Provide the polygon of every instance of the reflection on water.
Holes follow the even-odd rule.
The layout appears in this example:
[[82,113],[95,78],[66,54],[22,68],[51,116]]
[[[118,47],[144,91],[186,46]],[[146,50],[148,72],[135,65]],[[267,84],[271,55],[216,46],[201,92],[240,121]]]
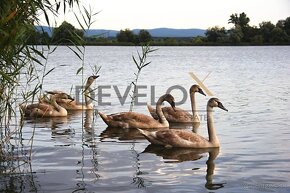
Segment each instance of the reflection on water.
[[149,144],[143,152],[144,153],[153,153],[157,155],[157,156],[161,156],[164,160],[165,163],[176,163],[186,161],[192,161],[197,160],[203,157],[202,154],[203,154],[210,151],[207,149],[199,149],[179,148],[170,148],[170,149],[160,146],[150,145]]
[[111,127],[107,127],[104,131],[101,132],[100,136],[100,140],[103,141],[108,138],[111,139],[116,139],[120,141],[129,140],[145,139],[144,138],[144,136],[136,129],[123,129]]
[[[139,192],[237,192],[241,193],[254,192],[290,192],[289,147],[290,132],[289,107],[289,75],[290,47],[274,47],[163,47],[151,56],[152,62],[140,77],[140,85],[155,85],[156,97],[164,94],[169,86],[178,85],[188,88],[194,83],[187,73],[192,71],[199,77],[203,77],[212,72],[204,83],[229,109],[229,113],[221,114],[217,110],[214,115],[216,131],[221,143],[219,151],[180,149],[170,149],[148,146],[148,142],[135,130],[122,130],[115,128],[108,128],[96,114],[96,111],[83,111],[70,112],[66,118],[35,119],[25,120],[22,130],[11,137],[11,143],[7,145],[8,152],[0,152],[0,192]],[[89,60],[97,61],[102,67],[101,76],[93,86],[102,85],[117,85],[124,89],[133,80],[135,67],[131,60],[131,54],[135,52],[135,47],[88,47],[86,53]],[[55,51],[48,61],[48,69],[55,67],[57,70],[47,76],[44,86],[44,90],[67,90],[71,85],[80,85],[81,77],[75,76],[75,69],[79,69],[79,64],[73,54],[63,47]],[[110,106],[95,105],[99,110],[107,114],[114,112],[128,111],[130,104],[129,100],[120,106],[118,97],[109,89],[105,91],[112,96],[105,98],[103,102],[112,102]],[[203,136],[207,136],[206,121],[202,120],[198,129],[189,125],[170,125],[175,128],[192,130]],[[204,112],[208,98],[197,96],[197,108]],[[145,106],[135,106],[135,111],[149,115]],[[172,92],[178,102],[182,97],[180,93]],[[188,100],[181,108],[185,109],[191,106]],[[89,68],[85,68],[84,75],[91,75]],[[144,102],[150,101],[150,98],[144,98]],[[69,84],[66,77],[71,77]]]
[[213,183],[213,179],[215,167],[215,165],[214,161],[217,157],[219,153],[220,149],[218,148],[199,149],[177,148],[172,148],[168,149],[164,147],[160,146],[153,145],[149,144],[143,152],[144,153],[153,153],[163,158],[165,163],[178,163],[186,161],[193,161],[201,159],[205,153],[209,154],[208,160],[206,162],[207,167],[206,172],[206,180],[205,187],[210,190],[216,190],[220,188],[223,188],[225,183]]

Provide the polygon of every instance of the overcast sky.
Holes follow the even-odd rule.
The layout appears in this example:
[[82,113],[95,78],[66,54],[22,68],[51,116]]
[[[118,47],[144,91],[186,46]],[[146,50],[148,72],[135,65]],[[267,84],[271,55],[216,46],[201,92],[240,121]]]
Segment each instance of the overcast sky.
[[[80,0],[87,8],[89,4],[95,12],[101,11],[100,13],[94,17],[96,21],[92,27],[92,29],[111,29],[118,30],[127,28],[132,29],[140,28],[143,29],[149,29],[162,27],[177,28],[199,28],[206,29],[217,25],[223,27],[229,28],[233,25],[228,24],[228,19],[231,14],[245,12],[250,19],[250,25],[254,25],[258,26],[262,21],[271,21],[274,25],[279,20],[290,16],[290,0]],[[77,23],[72,13],[69,13],[65,16],[60,16],[56,21],[58,26],[65,20],[78,27]]]

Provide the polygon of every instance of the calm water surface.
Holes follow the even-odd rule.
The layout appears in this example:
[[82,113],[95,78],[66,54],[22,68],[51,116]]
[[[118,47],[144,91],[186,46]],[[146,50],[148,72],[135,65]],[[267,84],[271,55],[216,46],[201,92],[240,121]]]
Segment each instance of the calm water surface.
[[[31,163],[24,164],[10,174],[0,176],[0,189],[4,192],[157,192],[290,192],[290,94],[290,47],[161,47],[148,58],[152,63],[141,73],[139,84],[146,85],[141,91],[145,96],[140,98],[140,102],[151,101],[151,93],[155,99],[167,91],[170,86],[179,85],[187,89],[195,83],[187,72],[193,72],[202,80],[210,73],[204,83],[211,92],[222,101],[228,112],[218,109],[214,111],[215,125],[221,144],[219,149],[205,151],[184,149],[165,149],[152,146],[144,139],[140,138],[135,130],[125,131],[107,128],[103,121],[92,112],[69,113],[69,117],[38,120],[26,120],[21,136],[22,140],[17,150],[19,156],[27,157],[30,153],[31,137],[34,131]],[[130,98],[122,106],[112,85],[116,85],[122,94],[133,79],[136,68],[132,60],[132,54],[136,54],[136,47],[87,47],[84,77],[92,75],[91,66],[96,65],[102,66],[100,76],[92,87],[107,86],[102,92],[111,95],[101,99],[111,105],[105,105],[95,102],[97,109],[105,113],[111,113],[129,110]],[[57,68],[45,79],[44,90],[58,89],[69,92],[72,86],[81,85],[81,76],[76,76],[76,72],[82,63],[68,48],[60,47],[48,59],[48,69]],[[197,96],[197,104],[202,116],[209,97]],[[206,123],[204,118],[197,132],[207,137]],[[181,90],[173,90],[176,101],[181,101],[183,96]],[[148,114],[146,106],[135,106],[134,111]],[[181,107],[190,110],[190,104],[188,99]]]

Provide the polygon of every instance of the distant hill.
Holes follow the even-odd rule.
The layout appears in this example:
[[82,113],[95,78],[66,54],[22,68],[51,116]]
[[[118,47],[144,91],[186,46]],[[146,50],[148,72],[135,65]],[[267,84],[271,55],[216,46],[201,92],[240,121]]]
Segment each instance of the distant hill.
[[[153,37],[190,37],[201,36],[205,36],[205,34],[206,30],[202,29],[182,29],[164,28],[157,28],[153,29],[146,29],[151,35]],[[90,31],[89,29],[86,33],[87,36],[95,36],[112,37],[116,37],[117,33],[119,33],[120,32],[115,30],[99,29],[91,29]],[[52,28],[45,26],[36,26],[36,29],[40,31],[43,29],[50,37],[52,34],[53,28]],[[138,34],[140,30],[141,29],[132,29],[133,33]]]
[[[200,29],[182,29],[164,28],[156,28],[154,29],[150,29],[148,30],[152,37],[190,37],[201,36],[205,36],[205,34],[206,30]],[[139,33],[140,29],[134,29],[133,32],[135,33]]]
[[42,31],[47,32],[49,36],[52,36],[53,28],[46,26],[35,26],[36,30],[41,32]]
[[86,33],[86,36],[94,36],[99,37],[97,36],[106,37],[116,37],[117,33],[119,33],[119,31],[114,30],[98,29],[90,29],[92,30],[88,30]]

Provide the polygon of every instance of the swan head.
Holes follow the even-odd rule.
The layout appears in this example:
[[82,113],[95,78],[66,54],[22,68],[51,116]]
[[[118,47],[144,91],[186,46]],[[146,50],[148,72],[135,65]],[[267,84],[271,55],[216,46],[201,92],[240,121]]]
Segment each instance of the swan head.
[[68,99],[72,101],[75,99],[73,98],[69,95],[65,93],[59,93],[51,96],[55,97],[53,98],[60,99]]
[[175,109],[175,101],[174,97],[170,94],[165,94],[164,96],[163,94],[164,100],[165,101],[166,101],[170,104],[174,111]]
[[99,76],[100,75],[95,75],[88,77],[88,81],[87,79],[88,84],[92,84]]
[[[50,99],[52,99],[52,98],[56,100],[57,101],[61,100],[62,99],[68,99],[72,101],[75,99],[68,94],[60,91],[45,91],[46,93],[50,95]],[[50,100],[46,97],[47,99],[44,101],[48,101]]]
[[85,88],[86,91],[91,85],[99,76],[100,75],[95,75],[88,77]]
[[42,95],[38,98],[38,102],[41,103],[45,103],[49,101],[49,99],[47,95],[48,94],[44,94]]
[[208,106],[213,107],[211,108],[215,107],[218,107],[226,111],[228,111],[223,105],[218,98],[211,98],[208,102]]
[[197,92],[205,96],[207,95],[203,92],[203,91],[200,86],[195,84],[196,85],[192,85],[190,89],[190,94]]

